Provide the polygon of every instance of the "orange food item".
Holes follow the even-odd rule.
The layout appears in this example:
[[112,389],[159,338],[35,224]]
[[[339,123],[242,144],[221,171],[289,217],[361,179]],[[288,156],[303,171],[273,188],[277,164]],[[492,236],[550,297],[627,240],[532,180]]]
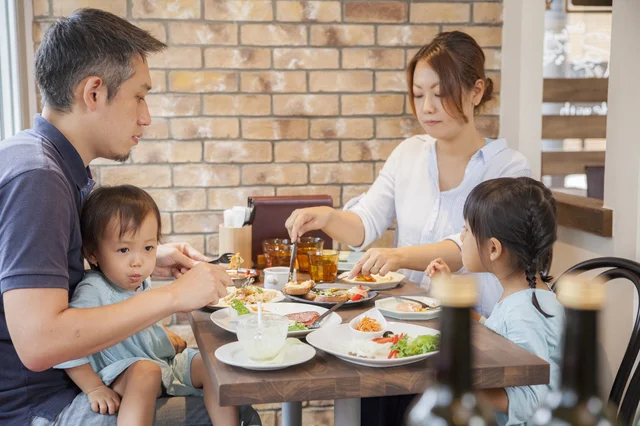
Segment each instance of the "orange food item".
[[370,282],[375,283],[376,281],[376,279],[374,277],[370,276],[364,276],[360,275],[355,277],[354,281],[361,282]]
[[229,264],[230,269],[235,269],[236,271],[243,262],[244,264],[244,260],[240,255],[240,253],[237,253],[231,257],[230,262],[230,266]]
[[382,330],[382,326],[378,322],[378,321],[372,318],[366,316],[356,325],[355,330],[363,332],[376,332]]
[[402,312],[422,312],[423,310],[420,304],[412,302],[404,302],[406,303],[401,303],[396,306],[396,310]]

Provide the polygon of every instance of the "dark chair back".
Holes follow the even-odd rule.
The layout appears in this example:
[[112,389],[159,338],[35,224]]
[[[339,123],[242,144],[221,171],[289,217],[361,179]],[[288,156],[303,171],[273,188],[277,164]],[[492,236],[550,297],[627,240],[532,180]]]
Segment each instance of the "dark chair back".
[[[640,369],[636,369],[632,377],[631,374],[640,350],[640,311],[636,319],[628,346],[615,378],[608,400],[618,409],[618,420],[625,425],[631,425],[634,419],[640,398]],[[621,278],[632,281],[640,298],[640,263],[626,259],[614,257],[603,257],[587,260],[577,264],[566,271],[563,275],[570,273],[578,273],[607,268],[609,268],[601,273],[597,276],[605,281]]]

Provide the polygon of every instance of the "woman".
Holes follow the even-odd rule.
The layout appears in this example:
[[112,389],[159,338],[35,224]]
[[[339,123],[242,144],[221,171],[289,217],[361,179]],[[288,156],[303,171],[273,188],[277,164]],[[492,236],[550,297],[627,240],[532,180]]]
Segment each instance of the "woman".
[[[408,92],[414,114],[427,134],[407,138],[391,154],[376,180],[367,193],[348,202],[342,212],[325,207],[295,210],[286,222],[291,238],[296,239],[308,231],[320,229],[336,240],[360,251],[378,238],[397,219],[395,249],[370,249],[353,268],[351,276],[374,273],[383,274],[403,268],[408,280],[429,283],[423,272],[435,258],[443,258],[453,270],[460,270],[462,266],[459,235],[464,225],[462,210],[468,193],[482,181],[500,177],[532,176],[523,154],[509,148],[504,139],[492,140],[483,138],[475,128],[474,115],[492,96],[493,82],[485,76],[483,51],[472,37],[462,32],[443,32],[418,51],[408,64],[407,72]],[[499,298],[502,290],[496,278],[489,274],[478,274],[481,295],[477,309],[481,315],[488,316]]]

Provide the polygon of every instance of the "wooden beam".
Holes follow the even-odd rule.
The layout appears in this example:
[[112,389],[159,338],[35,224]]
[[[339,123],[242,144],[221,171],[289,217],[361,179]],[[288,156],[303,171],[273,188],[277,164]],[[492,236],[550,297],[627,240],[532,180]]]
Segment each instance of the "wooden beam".
[[543,102],[554,102],[558,103],[571,102],[600,102],[607,101],[608,89],[608,79],[600,78],[576,78],[572,79],[564,78],[546,78],[543,84]]
[[570,116],[548,115],[542,117],[542,139],[560,139],[577,138],[581,139],[592,138],[606,138],[606,116]]
[[605,166],[605,151],[553,151],[551,152],[542,152],[542,175],[548,175],[565,176],[571,174],[584,174],[586,166]]
[[567,194],[557,191],[552,191],[557,202],[558,214],[558,224],[564,226],[584,231],[604,237],[612,237],[612,223],[613,211],[603,206],[603,201],[596,199]]

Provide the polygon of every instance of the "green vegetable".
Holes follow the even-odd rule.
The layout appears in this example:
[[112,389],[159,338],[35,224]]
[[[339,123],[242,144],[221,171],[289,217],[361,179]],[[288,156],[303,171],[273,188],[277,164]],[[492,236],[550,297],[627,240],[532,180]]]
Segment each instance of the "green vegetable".
[[232,299],[231,303],[231,307],[236,310],[239,316],[244,315],[252,313],[251,312],[245,305],[244,303],[237,299]]
[[391,346],[391,350],[398,350],[397,358],[401,358],[406,357],[423,354],[436,351],[439,349],[440,334],[435,335],[422,335],[415,338],[410,338],[405,335],[395,344]]
[[307,326],[301,323],[297,322],[295,322],[295,323],[289,326],[288,330],[289,332],[294,331],[303,331],[308,329]]

